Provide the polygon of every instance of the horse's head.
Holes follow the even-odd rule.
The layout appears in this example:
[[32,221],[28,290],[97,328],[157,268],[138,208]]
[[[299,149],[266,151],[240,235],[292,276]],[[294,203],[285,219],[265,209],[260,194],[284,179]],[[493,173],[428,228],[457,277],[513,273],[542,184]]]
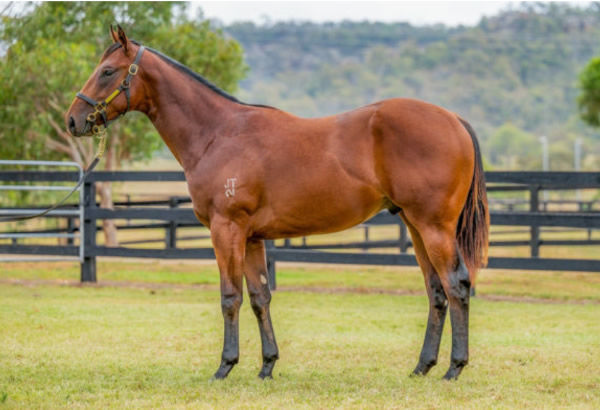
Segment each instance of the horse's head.
[[65,116],[66,127],[73,136],[90,136],[101,133],[109,123],[133,108],[140,99],[143,88],[140,84],[140,79],[135,79],[139,69],[139,65],[144,48],[129,40],[120,25],[116,33],[111,25],[110,32],[114,42],[104,53],[100,62],[72,103]]

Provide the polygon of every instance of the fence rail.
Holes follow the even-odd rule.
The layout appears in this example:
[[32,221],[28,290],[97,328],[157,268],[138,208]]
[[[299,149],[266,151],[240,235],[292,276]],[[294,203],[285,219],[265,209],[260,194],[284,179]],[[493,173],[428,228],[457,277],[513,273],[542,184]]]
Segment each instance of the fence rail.
[[[185,238],[177,238],[178,229],[201,226],[191,209],[178,207],[191,201],[186,197],[173,197],[166,200],[126,201],[116,202],[115,210],[99,208],[96,199],[95,183],[107,181],[132,182],[178,182],[185,181],[183,172],[101,172],[90,174],[83,188],[83,220],[81,228],[71,226],[68,233],[83,231],[83,259],[81,265],[81,281],[96,281],[96,258],[100,256],[147,258],[183,259],[215,258],[212,248],[183,249],[177,246],[177,242]],[[489,193],[523,191],[529,193],[529,211],[491,211],[491,223],[495,226],[512,226],[527,227],[530,238],[526,240],[492,241],[491,246],[530,246],[530,257],[491,257],[489,263],[489,268],[547,270],[562,270],[600,272],[600,259],[571,259],[539,258],[539,246],[554,245],[599,245],[600,241],[591,238],[592,229],[600,229],[600,212],[594,209],[595,201],[588,201],[574,212],[547,212],[544,203],[540,198],[540,190],[600,189],[600,172],[487,172],[486,176]],[[397,217],[383,211],[365,223],[365,241],[333,244],[307,245],[304,240],[302,245],[293,245],[287,239],[283,246],[276,247],[273,241],[268,241],[267,248],[270,282],[274,287],[275,281],[275,265],[276,261],[392,265],[416,265],[415,257],[405,252],[411,245],[406,228]],[[105,219],[136,221],[153,221],[120,226],[121,229],[165,229],[165,249],[146,249],[127,247],[104,247],[96,244],[96,235],[100,228],[97,222]],[[12,183],[37,182],[75,182],[79,177],[78,173],[65,171],[53,172],[0,170],[0,181]],[[79,248],[73,245],[49,246],[14,244],[0,246],[0,254],[69,256],[77,254]],[[543,227],[557,227],[589,230],[589,239],[541,240],[540,233]],[[399,236],[397,240],[368,241],[369,226],[399,225]],[[364,250],[378,248],[398,248],[398,253],[368,253]],[[53,217],[67,217],[71,211],[67,207],[54,213]],[[359,249],[360,253],[332,252],[336,250]],[[57,234],[64,232],[59,229],[45,231]],[[0,212],[10,213],[16,210],[4,208]],[[21,232],[16,231],[4,233],[17,235]],[[143,242],[131,240],[130,244]],[[146,242],[158,242],[154,239]]]
[[[86,234],[80,229],[76,231],[72,229],[67,232],[52,231],[42,232],[10,232],[0,233],[0,239],[11,239],[15,247],[17,239],[34,238],[62,238],[67,239],[69,244],[73,244],[74,239],[80,239],[80,244],[76,249],[76,253],[69,253],[59,254],[61,260],[77,260],[82,263],[84,256],[84,249],[80,238]],[[83,169],[78,163],[72,162],[46,161],[32,161],[0,160],[0,166],[15,166],[56,168],[63,167],[74,169],[77,171],[66,171],[70,177],[66,182],[77,182],[83,175]],[[73,196],[79,203],[67,209],[59,209],[48,212],[46,217],[68,217],[70,227],[76,217],[82,227],[83,223],[83,215],[84,211],[82,201],[83,196],[81,188],[77,188],[77,194]],[[70,192],[74,188],[63,185],[20,185],[12,183],[0,185],[0,191],[19,191],[28,192],[35,191],[58,192]],[[32,255],[27,257],[19,256],[0,257],[0,261],[44,261],[49,260],[38,255],[46,256],[50,254],[43,252],[22,252],[21,254]],[[36,215],[39,209],[5,209],[0,209],[0,216]],[[48,180],[42,179],[30,181],[22,178],[19,172],[11,171],[12,178],[0,179],[0,181],[11,182],[48,182]],[[52,175],[66,172],[64,171],[30,171],[20,171],[21,174]],[[5,253],[17,254],[16,249]],[[58,259],[52,257],[53,261]]]

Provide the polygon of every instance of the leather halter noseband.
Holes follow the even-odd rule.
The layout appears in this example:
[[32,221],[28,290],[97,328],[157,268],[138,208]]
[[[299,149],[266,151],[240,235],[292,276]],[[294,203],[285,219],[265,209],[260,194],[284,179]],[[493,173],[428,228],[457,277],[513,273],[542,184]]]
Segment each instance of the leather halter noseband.
[[[89,114],[86,119],[87,122],[92,124],[92,133],[97,136],[103,134],[110,123],[125,115],[130,109],[130,84],[132,77],[138,73],[140,60],[145,49],[145,46],[140,46],[133,63],[129,67],[127,76],[121,83],[118,88],[114,90],[111,94],[102,101],[99,102],[79,92],[75,95],[94,107],[95,111]],[[108,106],[121,92],[125,92],[127,103],[127,107],[125,111],[120,113],[117,117],[109,121],[107,118],[106,110]],[[95,125],[98,116],[102,117],[103,125]]]

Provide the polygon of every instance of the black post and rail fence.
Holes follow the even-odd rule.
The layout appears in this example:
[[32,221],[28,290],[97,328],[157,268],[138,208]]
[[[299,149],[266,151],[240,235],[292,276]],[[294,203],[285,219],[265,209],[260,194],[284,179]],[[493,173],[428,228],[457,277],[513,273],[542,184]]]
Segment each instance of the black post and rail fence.
[[[510,226],[519,227],[529,234],[529,239],[498,241],[491,241],[490,246],[529,246],[530,257],[490,257],[488,267],[496,269],[553,270],[600,272],[600,252],[592,259],[540,258],[540,246],[600,246],[600,240],[594,239],[592,232],[600,228],[600,210],[595,207],[600,201],[554,201],[559,205],[569,203],[576,206],[574,211],[547,211],[552,202],[540,200],[540,192],[547,191],[585,189],[600,190],[600,172],[487,172],[488,194],[492,198],[496,192],[529,192],[529,200],[512,201],[507,207],[505,202],[491,200],[491,226]],[[172,197],[165,200],[116,202],[114,210],[97,207],[95,186],[96,182],[137,182],[164,183],[185,181],[183,172],[102,172],[91,173],[84,184],[82,240],[84,244],[81,265],[81,282],[93,282],[97,280],[96,258],[102,257],[180,259],[213,259],[214,253],[211,247],[179,248],[178,231],[183,228],[202,226],[196,219],[192,209],[184,205],[191,203],[188,197]],[[415,256],[407,252],[411,245],[407,230],[400,218],[384,211],[363,224],[365,240],[346,243],[332,243],[309,245],[304,238],[300,245],[288,240],[276,247],[274,241],[267,241],[267,260],[270,286],[275,287],[275,262],[291,262],[384,265],[417,265]],[[107,247],[95,241],[103,219],[124,220],[128,222],[118,229],[165,229],[165,239],[122,242],[127,246],[144,242],[164,242],[164,248]],[[59,245],[37,245],[13,243],[0,243],[0,254],[78,256],[79,249],[72,241]],[[47,182],[75,182],[79,178],[76,172],[12,171],[0,171],[0,183]],[[541,240],[542,228],[587,230],[588,239]],[[369,228],[383,225],[398,225],[398,238],[393,240],[369,240]],[[369,249],[395,249],[392,253],[369,253]],[[79,230],[70,219],[66,229],[71,232]],[[194,239],[207,239],[209,235],[193,236]],[[46,217],[65,218],[51,213]],[[494,205],[502,205],[500,210]]]

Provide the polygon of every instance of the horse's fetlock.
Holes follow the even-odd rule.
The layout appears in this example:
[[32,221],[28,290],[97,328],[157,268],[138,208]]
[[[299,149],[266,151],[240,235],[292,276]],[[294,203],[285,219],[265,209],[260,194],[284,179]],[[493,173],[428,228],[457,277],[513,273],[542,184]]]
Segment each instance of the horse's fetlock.
[[239,355],[227,355],[224,353],[222,357],[222,364],[229,365],[236,365],[239,361]]
[[464,357],[462,358],[453,358],[451,359],[451,363],[454,367],[459,368],[465,367],[468,363],[468,357]]
[[276,351],[267,352],[263,353],[263,361],[266,362],[270,362],[275,361],[279,359],[279,356],[278,351],[274,350]]

